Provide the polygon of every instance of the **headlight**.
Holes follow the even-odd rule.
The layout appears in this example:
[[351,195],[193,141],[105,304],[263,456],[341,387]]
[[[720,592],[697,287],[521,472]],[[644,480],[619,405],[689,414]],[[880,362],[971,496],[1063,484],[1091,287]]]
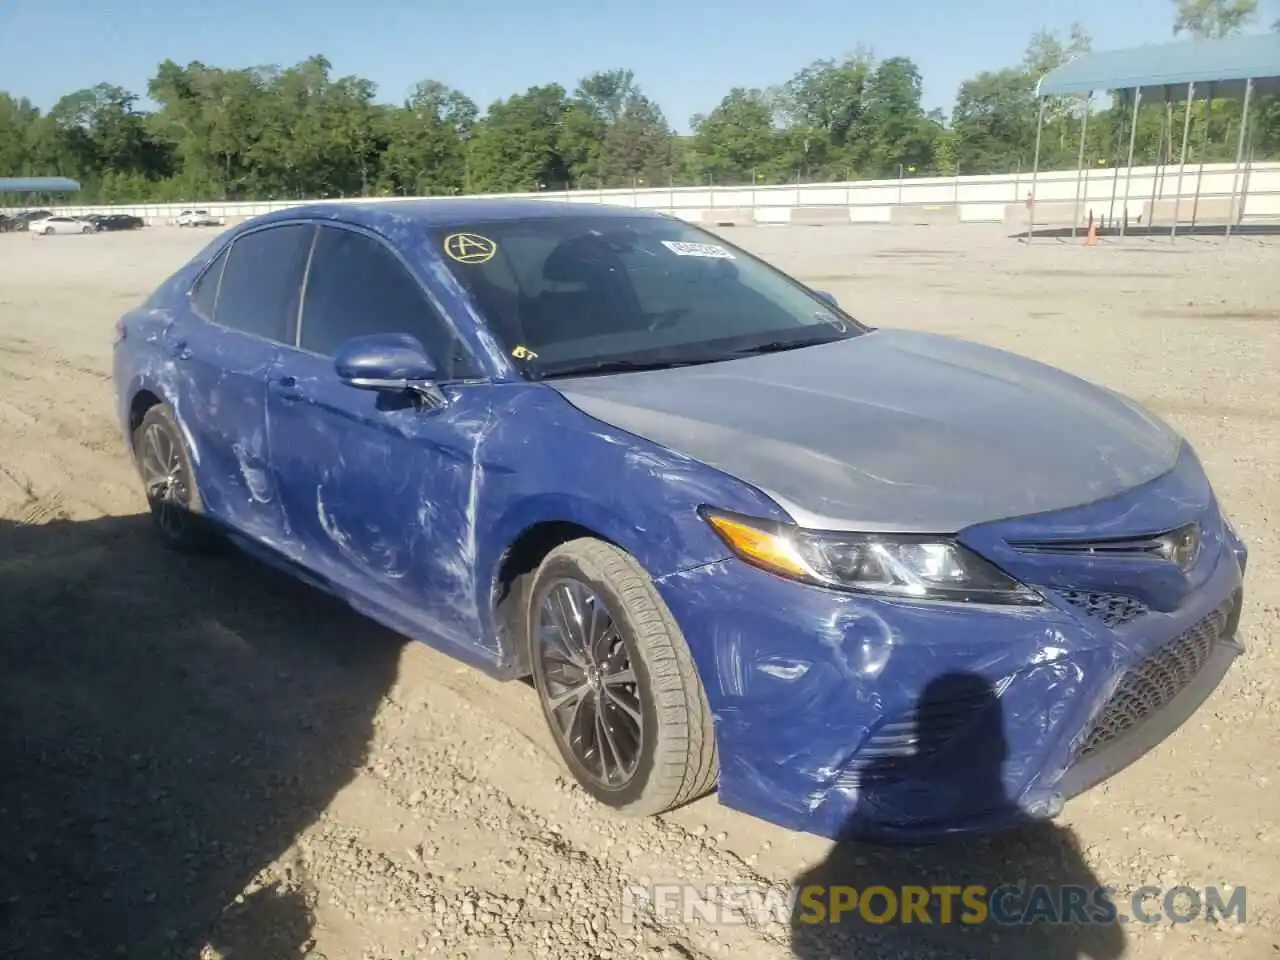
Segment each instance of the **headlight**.
[[822,532],[705,508],[699,512],[739,558],[780,576],[825,587],[894,598],[998,604],[1040,605],[1042,597],[952,539],[929,536]]

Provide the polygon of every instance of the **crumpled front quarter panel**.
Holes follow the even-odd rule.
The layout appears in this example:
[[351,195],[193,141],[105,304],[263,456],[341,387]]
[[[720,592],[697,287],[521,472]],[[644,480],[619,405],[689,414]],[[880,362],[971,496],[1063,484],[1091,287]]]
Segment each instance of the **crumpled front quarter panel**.
[[700,463],[624,433],[583,414],[554,391],[538,384],[508,384],[465,389],[490,392],[493,396],[492,427],[478,454],[484,483],[475,507],[480,526],[476,559],[481,588],[493,586],[503,555],[521,533],[540,523],[568,522],[588,529],[626,549],[655,578],[721,560],[729,554],[726,546],[696,511],[706,503],[780,520],[786,519],[778,506],[753,488]]

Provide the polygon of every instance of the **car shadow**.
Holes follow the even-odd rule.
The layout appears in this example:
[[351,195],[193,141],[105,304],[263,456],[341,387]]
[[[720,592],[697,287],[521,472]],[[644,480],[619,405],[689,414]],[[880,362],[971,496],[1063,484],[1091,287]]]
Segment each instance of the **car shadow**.
[[312,936],[312,896],[303,865],[263,873],[315,821],[364,762],[376,712],[395,680],[403,640],[332,599],[229,549],[210,557],[180,555],[162,547],[144,515],[29,525],[0,520],[0,936],[10,956],[160,958],[201,956],[298,957]]
[[[1026,822],[999,833],[967,839],[950,839],[923,846],[859,842],[894,804],[887,784],[902,774],[891,759],[870,764],[863,774],[858,804],[842,831],[849,838],[836,843],[822,862],[796,877],[791,936],[793,956],[807,960],[853,957],[863,960],[914,955],[1052,960],[1113,960],[1124,954],[1125,934],[1114,916],[1105,916],[1092,901],[1067,922],[1024,922],[1046,903],[1036,887],[1048,892],[1060,912],[1064,887],[1094,894],[1102,885],[1086,862],[1074,832],[1046,822]],[[1004,791],[1000,774],[1008,753],[1000,700],[985,679],[967,673],[951,673],[932,680],[918,702],[918,751],[936,751],[919,788],[924,795],[945,796],[960,788],[985,809],[999,810],[1013,804]],[[960,751],[941,731],[932,730],[924,718],[946,718],[948,703],[985,702]],[[901,910],[904,888],[953,887],[951,894],[935,893],[927,907],[929,922]],[[985,895],[973,897],[989,909],[972,910],[960,891],[973,886],[985,887]],[[830,906],[838,895],[853,906],[833,921]],[[870,900],[868,914],[860,912],[858,898],[871,887],[881,888]],[[886,887],[899,904],[897,913],[887,911]],[[1006,896],[992,892],[1013,885],[1023,893]],[[951,902],[950,921],[941,906],[943,898]]]

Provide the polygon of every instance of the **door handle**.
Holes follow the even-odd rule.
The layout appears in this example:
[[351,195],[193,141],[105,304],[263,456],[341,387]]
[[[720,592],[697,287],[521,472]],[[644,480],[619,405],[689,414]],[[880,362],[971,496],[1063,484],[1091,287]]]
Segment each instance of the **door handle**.
[[170,341],[168,347],[170,355],[176,359],[185,360],[191,358],[191,352],[187,343],[184,339],[176,341]]
[[288,376],[271,379],[268,383],[268,388],[271,393],[283,400],[292,402],[302,400],[304,395],[297,385],[296,378]]

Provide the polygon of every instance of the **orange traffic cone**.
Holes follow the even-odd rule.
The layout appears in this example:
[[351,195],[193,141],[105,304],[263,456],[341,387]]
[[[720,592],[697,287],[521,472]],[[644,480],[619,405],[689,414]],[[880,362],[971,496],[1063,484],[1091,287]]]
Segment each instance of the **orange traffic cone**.
[[1096,220],[1090,212],[1088,228],[1085,243],[1086,246],[1094,246],[1098,244]]

